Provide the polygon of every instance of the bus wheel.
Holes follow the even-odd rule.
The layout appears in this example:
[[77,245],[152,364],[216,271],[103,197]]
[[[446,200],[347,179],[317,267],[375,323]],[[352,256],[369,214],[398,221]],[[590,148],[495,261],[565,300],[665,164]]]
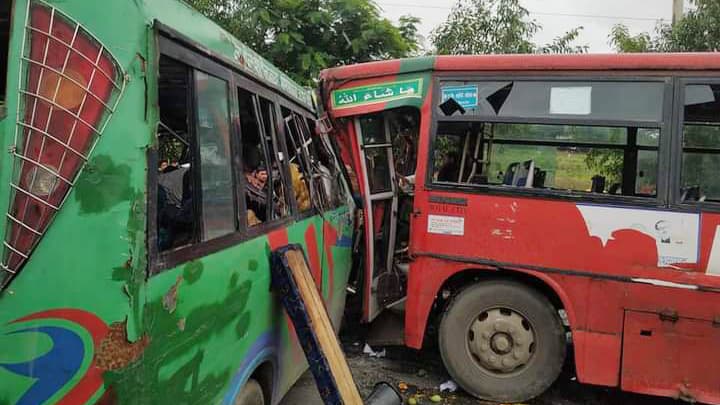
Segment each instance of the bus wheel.
[[503,402],[522,402],[541,394],[554,382],[561,370],[565,358],[566,348],[564,329],[555,308],[542,294],[519,283],[508,281],[494,281],[475,284],[463,290],[453,298],[441,321],[439,332],[439,347],[443,361],[453,379],[467,392],[481,399]]
[[253,379],[249,379],[243,388],[234,401],[234,405],[265,405],[264,397],[261,386],[257,381]]

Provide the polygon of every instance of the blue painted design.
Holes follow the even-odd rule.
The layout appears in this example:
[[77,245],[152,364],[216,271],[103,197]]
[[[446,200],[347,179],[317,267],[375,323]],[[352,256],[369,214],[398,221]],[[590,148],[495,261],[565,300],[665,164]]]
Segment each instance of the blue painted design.
[[234,376],[230,384],[230,388],[227,392],[223,400],[223,405],[230,405],[234,404],[235,399],[250,376],[261,363],[270,360],[274,364],[277,351],[277,343],[271,332],[267,332],[258,337],[244,357],[244,359]]
[[452,98],[461,106],[466,109],[476,108],[478,105],[478,85],[471,85],[467,86],[450,86],[442,88],[442,102]]
[[50,337],[53,343],[53,347],[48,353],[28,362],[9,364],[0,363],[0,367],[16,374],[35,379],[35,382],[18,401],[17,405],[41,404],[48,400],[71,380],[81,368],[85,350],[84,344],[81,337],[73,331],[68,329],[48,326],[21,330],[10,334],[29,333],[42,333]]
[[340,235],[337,240],[335,246],[338,247],[344,248],[348,248],[352,247],[352,238],[344,235]]

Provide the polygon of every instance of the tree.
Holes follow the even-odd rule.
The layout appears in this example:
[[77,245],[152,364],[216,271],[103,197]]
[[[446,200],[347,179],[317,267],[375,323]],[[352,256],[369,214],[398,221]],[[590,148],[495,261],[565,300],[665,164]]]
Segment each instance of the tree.
[[638,52],[692,52],[715,51],[720,50],[720,27],[717,23],[720,19],[720,3],[716,0],[690,0],[694,8],[686,13],[676,24],[657,23],[653,37],[647,31],[632,36],[627,27],[621,24],[615,25],[609,36],[609,43],[619,52],[625,53]]
[[458,0],[445,22],[435,29],[430,36],[438,54],[464,54],[533,53],[572,53],[587,52],[587,47],[572,44],[577,38],[582,27],[575,28],[555,39],[552,43],[539,47],[532,42],[533,37],[542,28],[535,20],[529,19],[529,11],[521,6],[518,0]]
[[301,83],[311,85],[322,69],[334,66],[390,58],[406,57],[419,49],[417,33],[418,18],[403,17],[397,27],[381,16],[377,4],[369,0],[188,0],[188,2],[220,25]]
[[423,39],[418,33],[418,26],[421,22],[420,18],[409,15],[402,15],[399,20],[399,28],[401,36],[409,46],[409,56],[418,56],[421,51]]

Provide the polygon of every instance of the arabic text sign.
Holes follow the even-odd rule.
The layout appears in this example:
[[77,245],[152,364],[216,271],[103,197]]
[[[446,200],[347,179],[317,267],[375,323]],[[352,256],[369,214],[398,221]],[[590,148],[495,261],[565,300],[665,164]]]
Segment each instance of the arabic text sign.
[[386,83],[375,85],[337,90],[332,93],[333,108],[342,108],[355,107],[363,105],[390,101],[409,98],[422,98],[422,89],[423,81],[421,79],[403,81]]
[[459,105],[466,109],[476,108],[478,105],[478,85],[470,85],[468,86],[450,86],[442,88],[442,100],[443,102],[451,98],[455,100]]

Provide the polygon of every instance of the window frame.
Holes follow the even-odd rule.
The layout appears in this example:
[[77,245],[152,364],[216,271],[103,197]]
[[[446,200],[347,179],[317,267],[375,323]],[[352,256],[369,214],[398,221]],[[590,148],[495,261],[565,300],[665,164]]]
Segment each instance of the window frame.
[[[223,57],[215,54],[195,42],[172,29],[156,21],[154,27],[155,61],[162,55],[172,58],[188,66],[192,80],[190,84],[191,109],[187,112],[192,133],[191,146],[193,154],[193,164],[198,168],[193,175],[194,186],[198,188],[201,177],[199,166],[199,146],[196,139],[195,122],[196,118],[195,69],[226,81],[228,86],[230,140],[232,155],[231,159],[233,182],[233,192],[236,227],[234,232],[207,241],[197,240],[185,246],[161,252],[158,248],[157,221],[158,173],[152,167],[157,167],[159,160],[157,145],[149,148],[146,153],[148,166],[147,185],[147,228],[148,274],[154,275],[191,261],[196,260],[289,225],[301,219],[293,205],[295,198],[291,198],[291,213],[287,217],[248,228],[245,219],[246,207],[244,193],[240,199],[240,193],[244,191],[245,183],[243,176],[238,175],[242,169],[242,154],[239,150],[241,139],[239,117],[238,88],[242,88],[249,92],[268,99],[274,106],[276,113],[276,127],[279,137],[284,137],[284,126],[280,122],[281,116],[280,105],[285,105],[302,115],[314,119],[313,113],[284,94],[278,88],[264,83],[243,72]],[[195,219],[202,228],[202,207],[198,210],[194,207]],[[278,140],[283,152],[287,157],[283,138]],[[288,173],[284,173],[283,180],[287,188],[289,182]],[[202,236],[202,229],[198,229],[196,238]],[[194,204],[200,203],[200,198],[195,198]],[[308,217],[318,213],[311,211]]]
[[[292,135],[287,134],[282,109],[284,108],[292,113],[297,115],[304,119],[314,119],[312,114],[306,113],[295,103],[289,100],[281,99],[279,103],[278,118],[281,122],[280,130],[283,138],[282,146],[284,150],[285,156],[289,157],[287,150],[287,137]],[[299,220],[303,220],[320,213],[318,210],[317,205],[313,198],[313,197],[309,182],[312,180],[308,179],[308,190],[310,201],[310,208],[305,211],[300,211],[298,205],[297,201],[294,196],[294,190],[292,193],[292,201],[294,212],[298,219]],[[289,190],[293,190],[292,185],[291,185]],[[303,170],[302,165],[300,170]]]
[[[623,75],[621,71],[615,75],[604,73],[555,72],[548,74],[529,75],[525,74],[505,74],[494,72],[461,75],[438,73],[434,74],[431,107],[431,121],[426,160],[425,187],[428,191],[441,191],[483,194],[584,202],[659,208],[667,207],[669,199],[670,142],[672,135],[674,89],[672,77],[668,74],[638,75]],[[653,197],[644,197],[620,195],[611,195],[528,188],[511,188],[494,185],[463,185],[452,183],[437,183],[432,180],[434,164],[433,160],[437,132],[440,122],[474,122],[518,124],[597,126],[628,128],[656,128],[661,132],[658,146],[657,195]],[[473,81],[545,81],[562,83],[585,82],[660,82],[664,88],[663,112],[662,120],[657,122],[641,121],[558,118],[537,118],[493,117],[465,115],[445,117],[441,115],[438,106],[441,99],[441,86],[443,82],[470,82]],[[609,144],[592,144],[597,148],[609,147]],[[628,145],[612,145],[622,150]]]
[[[236,166],[234,170],[238,178],[236,195],[239,203],[242,207],[239,219],[247,236],[251,239],[291,223],[296,219],[297,212],[294,206],[294,197],[290,202],[290,215],[279,219],[269,220],[255,226],[248,227],[246,221],[247,206],[245,192],[246,181],[242,174],[242,148],[240,147],[234,153]],[[271,91],[246,77],[233,72],[235,82],[233,91],[236,102],[233,112],[233,124],[236,128],[237,138],[237,145],[242,145],[242,139],[243,135],[240,127],[239,106],[237,99],[237,94],[240,89],[244,90],[259,98],[264,98],[271,103],[275,112],[275,120],[276,136],[285,138],[283,133],[281,136],[278,118],[279,111],[278,104],[279,96]],[[285,157],[282,166],[282,181],[286,190],[293,190],[289,184],[289,171]],[[284,143],[278,138],[283,156],[287,156]],[[258,128],[264,135],[265,128]]]
[[720,74],[712,76],[695,76],[685,75],[674,78],[674,104],[673,113],[672,160],[671,164],[672,166],[670,184],[670,206],[683,211],[697,212],[699,210],[706,212],[720,212],[720,201],[681,201],[681,195],[683,162],[684,148],[683,143],[684,139],[685,113],[685,87],[688,85],[697,84],[720,85]]

